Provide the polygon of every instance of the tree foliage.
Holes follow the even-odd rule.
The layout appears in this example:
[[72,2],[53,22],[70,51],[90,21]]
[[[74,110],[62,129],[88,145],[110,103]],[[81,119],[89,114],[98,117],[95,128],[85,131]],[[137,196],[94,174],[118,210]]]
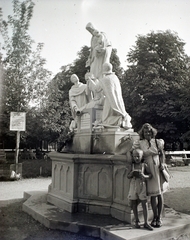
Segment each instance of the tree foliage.
[[[126,106],[133,119],[133,123],[135,128],[139,129],[144,122],[152,123],[162,134],[162,136],[168,136],[172,137],[180,136],[185,130],[181,123],[184,121],[184,114],[182,114],[182,105],[184,93],[184,88],[189,89],[189,59],[184,50],[185,43],[179,38],[177,34],[169,31],[155,33],[153,32],[144,36],[139,35],[137,38],[136,45],[128,52],[128,61],[130,64],[125,72],[124,79],[122,83],[123,85]],[[185,110],[189,109],[188,105],[186,105]],[[187,124],[185,128],[189,128],[189,123]]]
[[[8,129],[9,118],[11,111],[22,111],[27,112],[30,110],[31,106],[35,104],[38,108],[42,107],[46,98],[46,93],[47,85],[51,77],[51,72],[46,69],[45,66],[46,60],[40,56],[43,48],[43,43],[38,43],[35,51],[33,46],[35,43],[30,36],[28,32],[30,26],[30,22],[33,14],[34,3],[30,0],[26,0],[22,2],[17,0],[13,0],[13,15],[9,15],[7,21],[3,20],[2,9],[0,16],[0,33],[3,39],[2,52],[2,64],[4,72],[3,77],[3,87],[4,99],[1,110],[6,119],[5,123],[4,132],[6,134],[11,134]],[[31,122],[27,122],[27,127],[31,128],[29,125]]]
[[116,76],[121,80],[122,80],[123,74],[123,70],[121,66],[120,67],[121,63],[117,54],[117,49],[112,49],[112,51],[110,59],[110,63],[112,64],[113,68],[113,72],[115,72]]
[[[50,76],[50,72],[45,69],[44,66],[46,61],[40,55],[44,44],[39,43],[35,51],[32,50],[32,46],[34,42],[28,33],[28,31],[33,12],[34,4],[31,0],[27,0],[21,3],[17,0],[13,0],[13,16],[8,15],[8,21],[1,20],[1,33],[4,40],[3,51],[4,49],[5,55],[3,61],[3,65],[5,70],[5,74],[6,96],[7,101],[6,102],[7,109],[10,111],[17,110],[21,111],[25,111],[29,103],[38,97],[43,94],[46,83]],[[43,84],[43,91],[39,86],[41,84]]]

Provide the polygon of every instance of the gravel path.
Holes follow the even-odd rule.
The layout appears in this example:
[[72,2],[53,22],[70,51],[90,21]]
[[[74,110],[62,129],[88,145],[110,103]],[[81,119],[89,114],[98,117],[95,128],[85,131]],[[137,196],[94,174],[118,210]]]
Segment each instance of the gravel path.
[[0,182],[0,205],[2,201],[8,200],[19,199],[23,198],[23,192],[28,191],[43,190],[47,190],[49,185],[51,182],[51,177],[47,178],[41,178],[27,179],[23,179],[16,181],[6,181]]
[[190,187],[190,166],[186,166],[182,167],[170,167],[169,169],[171,173],[170,188],[183,188]]

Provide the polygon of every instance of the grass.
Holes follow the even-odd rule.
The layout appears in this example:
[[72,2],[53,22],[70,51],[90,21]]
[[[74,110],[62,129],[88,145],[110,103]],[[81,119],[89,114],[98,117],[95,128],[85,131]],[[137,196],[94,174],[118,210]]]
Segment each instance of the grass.
[[[47,159],[23,159],[21,154],[19,157],[19,165],[21,162],[22,168],[22,178],[35,178],[40,176],[44,177],[48,177],[51,176],[52,167],[52,163],[51,159],[47,157]],[[7,163],[6,164],[9,169],[11,164],[15,164],[14,156],[14,152],[12,151],[8,152],[6,152],[6,159]],[[4,179],[1,179],[1,175],[0,177],[0,181]],[[2,166],[1,164],[0,167]]]

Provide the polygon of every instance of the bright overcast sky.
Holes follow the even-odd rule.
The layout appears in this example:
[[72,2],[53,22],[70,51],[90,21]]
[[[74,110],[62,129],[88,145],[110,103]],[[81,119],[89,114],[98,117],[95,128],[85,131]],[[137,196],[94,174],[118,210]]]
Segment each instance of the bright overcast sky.
[[[113,47],[117,49],[122,67],[126,70],[126,56],[132,46],[135,45],[136,37],[139,33],[145,35],[149,33],[153,30],[155,32],[159,30],[164,31],[168,29],[177,33],[180,38],[186,42],[185,51],[190,57],[190,36],[189,32],[190,14],[190,0],[33,0],[35,4],[33,18],[32,17],[29,33],[33,40],[37,43],[41,42],[45,44],[42,55],[47,61],[47,68],[55,74],[59,72],[61,66],[71,63],[76,59],[78,50],[79,52],[84,45],[90,46],[91,35],[85,28],[87,23],[90,22],[99,30],[105,32],[112,43]],[[12,0],[0,0],[0,6],[3,10],[3,18],[7,21],[7,15],[12,14]]]

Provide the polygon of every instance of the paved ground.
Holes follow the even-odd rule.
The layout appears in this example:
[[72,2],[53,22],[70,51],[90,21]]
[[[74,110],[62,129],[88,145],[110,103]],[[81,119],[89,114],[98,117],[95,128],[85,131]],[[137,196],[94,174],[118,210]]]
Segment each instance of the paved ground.
[[0,182],[0,206],[7,205],[5,204],[10,203],[16,199],[18,199],[18,200],[23,198],[23,192],[28,191],[43,190],[47,190],[49,185],[51,182],[51,177],[47,178],[40,178],[28,179],[24,179],[16,181],[8,181]]

